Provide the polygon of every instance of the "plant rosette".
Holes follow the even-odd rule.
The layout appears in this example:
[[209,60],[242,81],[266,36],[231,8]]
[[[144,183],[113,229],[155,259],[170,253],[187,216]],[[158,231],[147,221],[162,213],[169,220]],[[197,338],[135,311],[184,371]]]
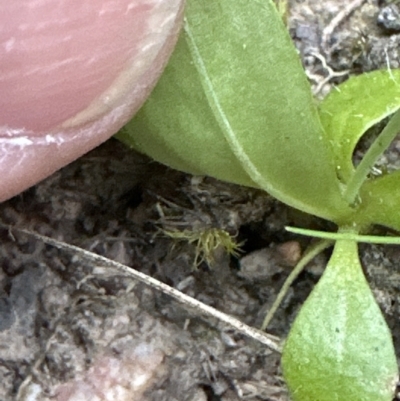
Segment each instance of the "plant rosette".
[[[310,233],[335,241],[334,251],[322,277],[303,306],[291,329],[283,350],[282,363],[283,373],[293,399],[297,401],[391,401],[399,374],[390,332],[363,274],[358,255],[357,242],[400,243],[398,238],[362,236],[375,224],[400,231],[400,172],[393,172],[376,177],[369,173],[379,156],[384,152],[400,129],[400,70],[377,71],[353,77],[339,86],[317,105],[298,55],[280,15],[272,1],[188,1],[183,30],[173,55],[158,85],[140,112],[119,134],[119,138],[132,147],[171,167],[194,174],[207,175],[238,184],[260,188],[290,206],[338,224],[338,233]],[[390,116],[389,122],[373,143],[357,166],[353,164],[352,156],[357,143],[370,127]]]

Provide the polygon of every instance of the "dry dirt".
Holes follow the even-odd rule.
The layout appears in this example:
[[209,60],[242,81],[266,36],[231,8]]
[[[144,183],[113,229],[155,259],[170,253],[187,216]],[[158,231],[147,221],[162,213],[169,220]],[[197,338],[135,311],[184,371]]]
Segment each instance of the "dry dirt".
[[[219,182],[210,178],[189,176],[169,169],[127,149],[114,139],[105,144],[28,191],[0,205],[1,234],[0,307],[0,401],[219,401],[252,400],[287,401],[288,397],[281,376],[278,353],[212,318],[208,318],[110,266],[93,261],[76,252],[60,250],[14,228],[24,228],[91,251],[130,266],[252,326],[258,328],[298,255],[308,242],[284,231],[285,224],[321,228],[326,224],[288,208],[261,192]],[[323,96],[330,88],[353,74],[385,67],[399,68],[400,29],[389,17],[395,10],[392,2],[338,0],[334,1],[299,0],[290,2],[289,30],[301,54],[316,96]],[[400,356],[399,311],[400,267],[395,265],[400,256],[399,247],[362,246],[360,252],[373,288],[393,332],[396,348]],[[218,252],[211,267],[204,262],[194,269],[195,245],[167,237],[165,230],[203,230],[212,228],[224,229],[244,244],[239,258]],[[300,306],[320,276],[328,255],[322,255],[301,274],[267,330],[283,340]],[[389,164],[398,162],[399,141],[385,157]],[[350,3],[356,7],[347,15],[343,12]],[[343,18],[334,24],[334,17],[341,13]]]

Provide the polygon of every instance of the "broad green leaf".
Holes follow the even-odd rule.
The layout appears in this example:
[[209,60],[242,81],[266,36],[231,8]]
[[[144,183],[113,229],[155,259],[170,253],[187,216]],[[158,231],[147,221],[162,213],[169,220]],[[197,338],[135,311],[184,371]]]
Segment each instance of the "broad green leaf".
[[358,224],[362,225],[379,224],[400,231],[400,170],[389,174],[385,174],[365,182],[360,191],[360,204],[358,208],[357,213],[354,219]]
[[321,121],[330,140],[334,150],[337,171],[343,182],[347,182],[354,171],[352,157],[355,147],[362,136],[367,130],[380,121],[392,114],[400,108],[400,70],[384,70],[367,73],[351,78],[334,89],[320,104],[319,111]]
[[398,376],[397,365],[391,335],[379,308],[364,277],[357,253],[357,246],[355,242],[342,240],[336,243],[332,257],[322,277],[303,306],[290,332],[283,351],[282,363],[284,376],[294,401],[392,401]]
[[185,26],[178,47],[156,89],[137,117],[128,125],[124,137],[124,142],[131,141],[137,149],[166,164],[192,173],[210,175],[224,180],[261,188],[282,201],[301,210],[332,220],[338,220],[348,207],[342,199],[333,161],[333,153],[322,128],[309,86],[298,56],[285,27],[271,0],[236,0],[188,0]]
[[155,89],[145,105],[131,122],[127,124],[117,137],[140,152],[148,154],[152,158],[173,168],[193,174],[212,176],[219,179],[234,182],[242,185],[257,187],[244,170],[223,136],[210,108],[201,83],[200,78],[195,67],[184,35],[181,35],[172,57]]

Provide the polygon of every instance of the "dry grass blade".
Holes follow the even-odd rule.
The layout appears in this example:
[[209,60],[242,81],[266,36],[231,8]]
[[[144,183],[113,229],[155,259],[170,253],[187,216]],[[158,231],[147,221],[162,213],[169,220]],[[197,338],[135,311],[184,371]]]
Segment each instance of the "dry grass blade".
[[145,274],[135,270],[127,266],[73,245],[68,244],[36,233],[28,230],[16,228],[12,228],[12,231],[23,233],[36,238],[59,249],[65,250],[79,255],[98,265],[113,267],[139,281],[153,288],[166,294],[200,314],[215,318],[220,321],[233,328],[244,335],[260,342],[276,352],[281,352],[281,348],[280,339],[274,336],[265,333],[257,329],[250,327],[239,320],[213,308],[163,283]]

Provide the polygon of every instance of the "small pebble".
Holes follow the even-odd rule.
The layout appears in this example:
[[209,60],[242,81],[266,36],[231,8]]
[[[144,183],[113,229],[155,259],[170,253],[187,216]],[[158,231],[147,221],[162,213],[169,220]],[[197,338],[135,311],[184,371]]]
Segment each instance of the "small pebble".
[[297,264],[301,257],[302,251],[299,242],[295,241],[287,241],[287,242],[280,244],[277,246],[277,250],[282,259],[282,263],[290,267],[294,267]]
[[294,267],[301,257],[301,249],[300,244],[296,241],[290,241],[254,251],[240,259],[240,271],[238,275],[249,280],[263,280],[270,279],[273,275],[282,273],[284,267]]
[[391,4],[383,8],[382,8],[377,18],[377,24],[388,31],[393,32],[400,32],[400,11],[397,5]]
[[60,386],[56,393],[56,401],[139,401],[143,400],[143,393],[153,382],[157,372],[160,369],[164,356],[160,351],[154,350],[146,344],[137,346],[135,350],[126,350],[125,355],[118,357],[107,355],[100,357],[86,373],[83,378],[69,382]]

